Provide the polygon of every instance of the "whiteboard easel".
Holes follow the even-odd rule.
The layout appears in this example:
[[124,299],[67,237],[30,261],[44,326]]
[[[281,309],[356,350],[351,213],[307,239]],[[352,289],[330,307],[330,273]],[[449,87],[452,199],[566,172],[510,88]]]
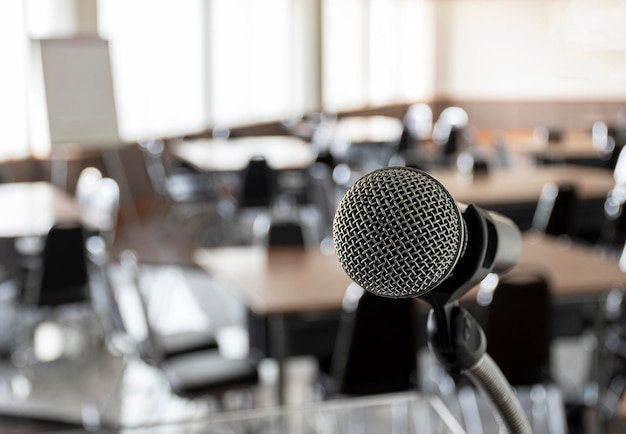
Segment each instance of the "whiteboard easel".
[[[118,179],[131,204],[134,203],[119,153],[119,147],[124,145],[119,136],[110,57],[108,41],[95,36],[81,36],[68,38],[39,39],[34,41],[38,46],[46,104],[52,157],[51,181],[66,190],[68,149],[74,147],[96,150],[103,153],[103,159],[109,173]],[[132,206],[134,213],[133,220],[138,221],[137,210]]]

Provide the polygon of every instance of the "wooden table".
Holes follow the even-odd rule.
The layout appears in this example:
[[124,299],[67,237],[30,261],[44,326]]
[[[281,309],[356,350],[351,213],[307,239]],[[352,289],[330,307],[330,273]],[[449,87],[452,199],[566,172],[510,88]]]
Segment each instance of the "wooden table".
[[[297,248],[276,248],[268,249],[257,246],[206,248],[195,250],[193,257],[195,262],[226,285],[246,306],[252,318],[269,320],[267,334],[263,336],[269,341],[263,346],[267,356],[281,360],[290,355],[283,344],[286,334],[284,318],[295,315],[312,315],[323,312],[340,312],[345,291],[351,282],[334,255],[327,255],[317,250],[308,250]],[[554,238],[524,235],[521,259],[510,273],[524,273],[530,270],[541,270],[548,275],[556,303],[580,303],[584,301],[596,304],[597,300],[617,285],[626,286],[626,274],[620,270],[617,262],[598,255],[590,249],[565,243]],[[466,301],[475,301],[476,288],[465,297]],[[574,309],[576,315],[581,313]],[[250,333],[258,333],[257,329]]]
[[234,172],[243,171],[252,157],[259,156],[265,157],[269,166],[277,170],[298,170],[306,168],[314,162],[316,155],[315,149],[305,141],[299,138],[291,136],[252,136],[228,139],[201,139],[177,143],[173,145],[171,150],[174,156],[200,170],[208,172]]
[[68,194],[47,182],[27,182],[23,183],[12,183],[0,184],[0,202],[3,210],[0,214],[0,238],[12,238],[38,236],[44,236],[55,223],[79,221],[89,227],[98,227],[95,223],[89,221],[83,216],[83,212],[72,196]]
[[615,183],[612,172],[608,170],[600,168],[572,166],[524,166],[508,169],[495,169],[484,175],[469,177],[461,174],[454,170],[436,170],[429,173],[440,181],[457,201],[464,203],[474,203],[480,206],[484,206],[517,203],[536,203],[545,184],[550,183],[571,183],[576,186],[578,199],[584,200],[605,199],[609,191],[614,187]]
[[562,136],[559,141],[549,142],[538,139],[532,130],[507,130],[498,132],[490,131],[482,131],[480,134],[480,141],[485,144],[487,143],[493,143],[496,139],[508,145],[511,151],[524,156],[528,156],[540,161],[557,162],[600,161],[608,156],[593,145],[592,137],[590,133],[586,131],[573,130],[563,132]]
[[[201,248],[194,252],[193,259],[201,267],[220,280],[256,315],[265,316],[335,310],[340,310],[343,297],[347,287],[351,283],[334,254],[328,255],[318,250],[286,247],[268,249],[261,246],[241,246],[235,247]],[[523,238],[523,247],[520,260],[510,273],[523,273],[529,270],[543,270],[550,279],[552,291],[557,299],[585,296],[598,296],[610,290],[617,284],[626,285],[626,273],[620,269],[617,261],[602,255],[589,248],[556,238],[525,234]]]
[[222,280],[245,305],[256,315],[267,316],[278,314],[291,314],[340,309],[343,296],[347,287],[352,282],[342,268],[336,256],[324,254],[318,249],[305,249],[294,247],[274,248],[268,249],[262,246],[246,246],[199,249],[194,252],[193,258],[195,262],[211,274]]
[[365,143],[369,144],[382,143],[390,143],[399,139],[402,133],[403,128],[403,124],[401,120],[393,117],[385,116],[350,116],[339,119],[335,124],[334,133],[335,138],[344,141],[354,144]]

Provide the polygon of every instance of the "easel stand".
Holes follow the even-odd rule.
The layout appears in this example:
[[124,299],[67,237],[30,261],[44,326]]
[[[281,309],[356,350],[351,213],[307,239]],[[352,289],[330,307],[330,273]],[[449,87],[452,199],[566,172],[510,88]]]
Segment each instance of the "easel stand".
[[493,237],[489,238],[487,221],[494,223],[488,215],[479,208],[469,205],[463,214],[468,228],[468,239],[465,252],[476,252],[472,255],[466,253],[460,260],[454,274],[447,279],[437,290],[426,293],[422,298],[432,306],[427,322],[427,334],[429,347],[442,365],[453,374],[464,374],[490,399],[496,410],[496,419],[505,426],[510,434],[532,434],[530,424],[512,388],[494,361],[486,352],[487,343],[484,332],[475,319],[463,308],[459,306],[458,299],[490,273],[499,254],[506,255],[507,248],[505,240],[497,240],[506,246],[497,246],[498,251],[494,254],[493,246],[489,246],[489,241],[494,242]]
[[[120,212],[124,220],[125,227],[130,227],[135,225],[142,229],[142,224],[139,213],[133,195],[120,153],[120,147],[125,146],[130,146],[120,143],[113,143],[115,144],[98,146],[90,145],[90,151],[97,151],[100,155],[105,168],[108,175],[117,181],[120,189]],[[51,171],[50,175],[51,183],[64,191],[68,191],[68,161],[70,158],[70,148],[75,147],[79,147],[80,145],[67,144],[63,145],[52,146],[51,153]],[[137,231],[131,228],[127,231],[131,237],[137,237]]]

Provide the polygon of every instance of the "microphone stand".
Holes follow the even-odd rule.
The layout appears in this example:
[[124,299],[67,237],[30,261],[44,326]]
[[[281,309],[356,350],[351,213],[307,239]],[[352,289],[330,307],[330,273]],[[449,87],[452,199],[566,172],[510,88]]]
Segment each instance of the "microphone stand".
[[531,426],[512,388],[498,366],[486,352],[487,342],[484,332],[473,316],[457,303],[459,298],[491,272],[492,259],[489,252],[493,252],[494,246],[489,246],[488,225],[491,220],[487,213],[470,204],[463,213],[468,229],[468,237],[465,253],[453,273],[435,290],[420,296],[432,306],[427,321],[428,345],[439,361],[452,374],[464,374],[490,399],[496,410],[496,419],[504,425],[511,434],[532,434]]

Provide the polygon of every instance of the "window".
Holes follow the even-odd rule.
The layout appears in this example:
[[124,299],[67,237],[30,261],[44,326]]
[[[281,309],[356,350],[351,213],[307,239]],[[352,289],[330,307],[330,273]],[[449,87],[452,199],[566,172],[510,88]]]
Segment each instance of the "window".
[[322,99],[326,108],[335,111],[393,103],[421,100],[432,96],[433,82],[433,65],[431,37],[432,31],[428,5],[422,0],[346,0],[339,2],[331,0],[323,0],[323,90]]
[[[372,105],[420,100],[431,97],[433,67],[428,10],[432,5],[424,0],[213,0],[102,0],[97,3],[99,37],[109,40],[119,132],[122,139],[132,141],[155,136],[173,136],[201,131],[212,126],[232,126],[289,118],[322,108],[337,111]],[[45,136],[45,108],[40,100],[28,102],[34,93],[29,85],[30,46],[29,39],[73,35],[81,28],[75,0],[5,0],[0,3],[0,52],[6,60],[0,76],[0,116],[4,141],[0,148],[0,157],[20,156],[35,152],[47,154],[49,143]]]
[[158,136],[173,136],[202,130],[206,123],[204,92],[204,82],[206,74],[203,35],[204,6],[202,0],[187,0],[180,2],[169,0],[108,0],[99,2],[98,16],[100,36],[109,40],[120,137],[129,141]]
[[308,52],[303,45],[303,27],[297,24],[304,14],[304,0],[212,0],[207,27],[210,43],[208,52],[210,65],[208,101],[212,124],[233,125],[280,119],[293,116],[294,112],[303,111],[307,104],[304,98],[306,84],[301,79],[308,57],[299,55]]
[[0,4],[0,54],[3,60],[0,72],[0,129],[2,133],[2,141],[0,145],[0,158],[6,158],[23,156],[29,153],[28,141],[27,104],[28,39],[26,33],[26,27],[23,0],[3,0]]

